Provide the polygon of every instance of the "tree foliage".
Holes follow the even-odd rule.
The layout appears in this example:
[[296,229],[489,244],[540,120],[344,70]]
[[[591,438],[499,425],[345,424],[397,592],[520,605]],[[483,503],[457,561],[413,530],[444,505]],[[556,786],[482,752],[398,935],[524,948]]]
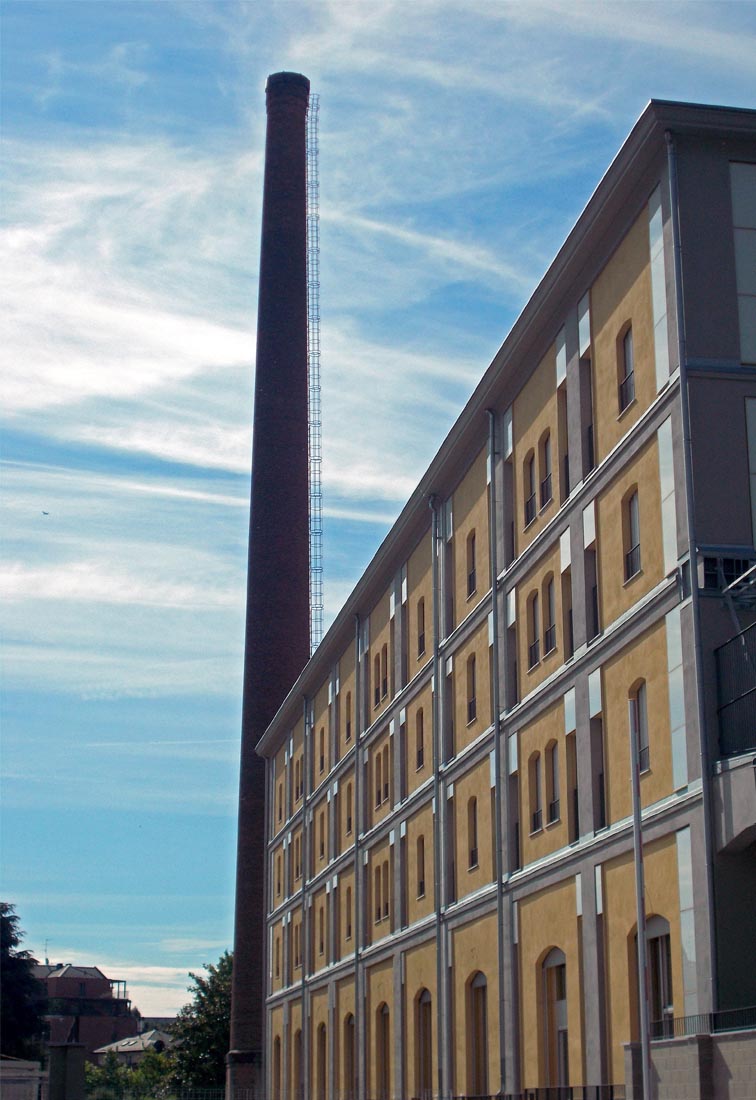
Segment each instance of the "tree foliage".
[[174,1079],[176,1086],[184,1088],[221,1088],[225,1081],[225,1058],[229,1048],[231,993],[232,955],[226,950],[216,965],[205,964],[206,975],[190,973],[193,1000],[181,1010],[171,1031],[176,1044],[173,1049]]
[[19,919],[12,904],[0,901],[0,1050],[2,1054],[22,1058],[39,1058],[43,1022],[41,1014],[41,1002],[39,984],[32,973],[36,961],[28,951],[19,949],[24,933],[19,927]]
[[168,1054],[148,1049],[133,1070],[122,1064],[115,1053],[109,1051],[100,1067],[89,1062],[85,1064],[86,1093],[90,1100],[160,1100],[171,1097],[173,1091],[171,1087],[173,1068],[172,1060]]

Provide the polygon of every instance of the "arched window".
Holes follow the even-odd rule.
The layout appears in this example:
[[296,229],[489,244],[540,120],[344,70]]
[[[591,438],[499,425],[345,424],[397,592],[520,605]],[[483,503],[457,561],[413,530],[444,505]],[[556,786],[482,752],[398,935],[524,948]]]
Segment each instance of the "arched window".
[[637,487],[634,487],[624,499],[623,504],[622,518],[624,553],[625,581],[629,580],[641,571],[640,521],[639,502]]
[[321,906],[318,911],[318,952],[320,956],[324,956],[325,939],[324,916],[324,908]]
[[530,596],[528,600],[527,622],[528,636],[528,669],[534,668],[540,662],[540,632],[539,609],[539,599],[538,592],[534,591]]
[[471,797],[468,802],[468,846],[469,858],[468,865],[470,869],[474,868],[478,866],[478,831],[477,808],[477,798]]
[[388,1005],[384,1002],[378,1007],[376,1015],[376,1027],[377,1091],[378,1100],[388,1100],[391,1080],[390,1072],[391,1064],[390,1037],[390,1022]]
[[469,599],[475,592],[477,587],[476,574],[476,540],[475,531],[474,529],[469,532],[466,545],[467,551],[467,595]]
[[282,857],[279,852],[276,859],[276,895],[280,897],[282,890]]
[[374,761],[375,783],[375,804],[376,808],[380,806],[382,799],[382,754],[379,750],[375,756]]
[[389,749],[388,744],[384,746],[382,753],[383,757],[383,801],[388,801],[390,796],[390,778],[389,755]]
[[280,950],[281,946],[280,939],[277,935],[275,941],[275,961],[274,974],[276,978],[280,978]]
[[390,895],[389,872],[389,861],[384,859],[383,866],[383,918],[388,920],[390,913]]
[[356,1072],[355,1023],[354,1016],[350,1013],[345,1017],[343,1030],[344,1044],[344,1063],[343,1067],[344,1079],[344,1100],[354,1100],[357,1091]]
[[316,1096],[317,1100],[326,1100],[327,1094],[327,1054],[326,1031],[325,1024],[320,1024],[317,1029],[316,1060],[317,1072],[316,1076],[317,1088]]
[[278,818],[279,824],[282,820],[283,816],[283,782],[281,781],[278,785],[277,791],[278,813]]
[[536,513],[536,473],[535,466],[536,462],[534,450],[528,454],[525,460],[523,471],[524,521],[526,527],[535,519]]
[[425,852],[424,837],[422,834],[418,836],[416,844],[416,860],[417,882],[417,897],[421,898],[425,896]]
[[300,927],[298,923],[293,926],[293,942],[294,968],[298,970],[301,964],[300,945]]
[[299,880],[301,876],[301,835],[296,835],[295,842],[294,848],[295,852],[295,880]]
[[653,1036],[661,1035],[671,1037],[674,1008],[672,988],[671,949],[670,928],[668,921],[661,916],[651,916],[646,923],[647,959],[649,982],[649,1013]]
[[415,1087],[415,1095],[421,1100],[431,1100],[433,1092],[432,1041],[433,1031],[432,1002],[430,992],[424,987],[416,998],[415,1011],[415,1072],[416,1076]]
[[544,1001],[545,1017],[543,1031],[545,1043],[545,1057],[548,1085],[553,1086],[564,1087],[569,1086],[568,1030],[566,976],[566,960],[563,952],[557,948],[552,948],[542,963],[544,990]]
[[541,760],[540,753],[536,752],[530,756],[528,767],[530,804],[531,812],[531,834],[539,831],[542,827],[541,772]]
[[381,920],[382,916],[381,893],[381,870],[380,866],[376,866],[374,872],[374,899],[375,923],[378,924]]
[[295,801],[298,801],[300,796],[300,760],[298,757],[295,761],[294,770],[294,780],[295,790],[294,795]]
[[294,1035],[293,1046],[293,1092],[294,1100],[302,1100],[303,1092],[302,1063],[302,1034],[301,1029],[297,1029]]
[[325,769],[325,734],[324,727],[321,727],[319,733],[319,771],[321,775]]
[[345,741],[348,742],[351,740],[352,732],[352,701],[351,692],[347,692],[345,706]]
[[473,654],[468,657],[466,666],[467,682],[467,723],[469,724],[475,721],[477,715],[476,692],[476,662],[475,655]]
[[346,911],[345,916],[345,939],[350,940],[352,936],[352,891],[351,886],[347,886],[345,898],[345,907]]
[[319,815],[319,857],[322,861],[325,857],[325,811],[321,811]]
[[541,479],[540,484],[540,508],[543,509],[552,499],[552,461],[550,433],[547,431],[541,438],[539,445],[540,475]]
[[387,644],[384,644],[381,651],[381,698],[386,698],[388,691],[388,649]]
[[543,589],[543,619],[544,657],[556,649],[556,620],[555,597],[555,588],[553,575],[549,575],[544,582]]
[[348,782],[346,789],[346,831],[347,835],[351,835],[353,826],[353,809],[352,786],[351,782]]
[[417,654],[418,658],[422,657],[425,652],[425,607],[424,598],[419,598],[417,605]]
[[545,754],[546,768],[546,776],[548,811],[547,817],[548,823],[556,822],[560,816],[560,801],[558,744],[555,739],[547,745]]
[[421,770],[424,766],[424,720],[423,709],[419,708],[416,715],[416,751],[417,771]]
[[487,1009],[487,983],[485,977],[479,970],[468,983],[467,996],[467,1007],[468,1073],[468,1095],[473,1096],[487,1096],[489,1092],[488,1083],[488,1032]]
[[380,655],[376,654],[374,661],[374,704],[376,708],[380,702],[381,670]]
[[618,400],[619,412],[621,413],[635,400],[634,361],[633,332],[630,322],[623,328],[617,341]]
[[272,1100],[280,1100],[281,1092],[281,1040],[279,1036],[275,1036],[273,1047],[272,1084],[273,1095]]
[[641,773],[650,770],[650,758],[649,737],[647,713],[647,699],[646,682],[641,679],[630,693],[628,704],[630,729],[635,735],[638,757],[639,768]]

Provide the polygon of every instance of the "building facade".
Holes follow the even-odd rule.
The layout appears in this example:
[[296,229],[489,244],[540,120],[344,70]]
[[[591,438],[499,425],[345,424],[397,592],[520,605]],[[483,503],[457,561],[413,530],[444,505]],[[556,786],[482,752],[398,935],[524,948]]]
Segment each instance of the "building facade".
[[[703,1035],[721,1051],[731,1083],[755,1052],[754,1031],[725,1042],[756,1002],[756,788],[756,602],[750,569],[756,562],[756,112],[652,102],[643,113],[389,534],[257,747],[266,760],[267,812],[266,1066],[268,1095],[278,1098],[482,1096],[562,1086],[604,1086],[629,1097],[639,1080],[638,871],[643,877],[652,1069],[659,1096],[682,1064],[667,1052],[686,1046],[691,1096],[737,1094],[703,1089]],[[641,848],[634,852],[631,736],[637,745]]]

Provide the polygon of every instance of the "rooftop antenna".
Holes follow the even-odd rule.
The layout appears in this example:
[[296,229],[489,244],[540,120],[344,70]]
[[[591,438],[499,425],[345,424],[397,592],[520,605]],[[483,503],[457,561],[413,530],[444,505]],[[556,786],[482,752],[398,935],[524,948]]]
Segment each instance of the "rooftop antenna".
[[306,158],[307,196],[306,211],[307,233],[307,330],[308,398],[309,490],[310,612],[310,653],[314,653],[323,636],[322,485],[321,480],[322,448],[321,384],[320,377],[319,220],[318,129],[319,96],[311,93],[306,118]]

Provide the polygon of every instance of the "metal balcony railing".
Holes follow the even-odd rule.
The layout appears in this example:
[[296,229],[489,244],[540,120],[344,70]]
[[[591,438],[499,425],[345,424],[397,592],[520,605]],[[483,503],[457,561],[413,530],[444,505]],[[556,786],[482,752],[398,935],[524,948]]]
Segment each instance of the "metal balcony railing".
[[717,674],[720,755],[724,757],[743,753],[756,748],[756,622],[715,650]]
[[542,809],[538,807],[532,814],[532,823],[531,833],[539,832],[542,828]]
[[703,1034],[711,1034],[719,1032],[756,1029],[756,1005],[742,1008],[731,1009],[682,1017],[667,1016],[650,1024],[651,1039],[656,1040]]
[[635,397],[634,375],[634,371],[630,371],[619,384],[618,391],[618,395],[619,411],[622,412],[631,404]]
[[534,491],[525,501],[525,507],[524,511],[525,515],[525,526],[527,526],[535,519],[536,513],[536,495]]
[[555,624],[550,624],[544,632],[544,655],[551,653],[552,651],[556,649],[556,629]]
[[560,798],[555,799],[550,801],[548,807],[548,823],[550,824],[559,820],[560,810]]
[[540,657],[540,643],[539,639],[537,639],[529,645],[528,650],[529,669],[533,668],[539,663]]
[[540,507],[543,508],[552,500],[552,476],[550,472],[541,482],[540,487]]

